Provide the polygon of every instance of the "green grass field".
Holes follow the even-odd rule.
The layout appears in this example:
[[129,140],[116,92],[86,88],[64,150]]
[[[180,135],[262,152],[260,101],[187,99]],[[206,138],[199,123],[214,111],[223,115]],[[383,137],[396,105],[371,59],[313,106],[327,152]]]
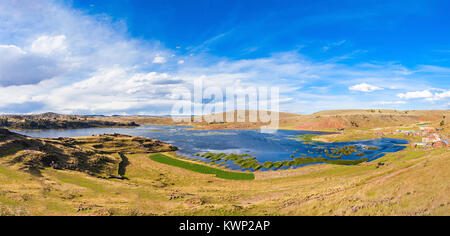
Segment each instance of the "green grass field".
[[314,140],[312,139],[316,137],[319,135],[312,134],[308,134],[306,135],[296,135],[293,137],[299,138],[304,141],[311,142]]
[[206,166],[192,163],[179,160],[172,158],[162,154],[156,154],[151,156],[150,155],[150,159],[157,162],[169,165],[178,167],[196,172],[204,174],[213,174],[219,178],[231,180],[254,180],[255,178],[253,173],[243,173],[226,171]]

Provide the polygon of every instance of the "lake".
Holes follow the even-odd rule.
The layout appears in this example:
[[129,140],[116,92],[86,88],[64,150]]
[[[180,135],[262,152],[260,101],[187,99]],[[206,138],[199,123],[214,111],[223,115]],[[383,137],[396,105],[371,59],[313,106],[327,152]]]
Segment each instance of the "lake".
[[[261,133],[260,130],[192,130],[185,126],[166,126],[146,125],[135,128],[99,128],[60,130],[15,131],[15,132],[32,137],[48,138],[67,137],[81,137],[109,133],[107,134],[118,133],[146,137],[160,140],[175,145],[180,149],[178,154],[193,157],[198,153],[213,152],[211,153],[244,154],[249,154],[256,158],[261,163],[268,161],[274,162],[292,160],[291,154],[297,157],[325,157],[324,150],[330,150],[347,146],[356,146],[357,152],[347,156],[343,155],[342,160],[360,160],[362,157],[367,158],[371,161],[379,158],[388,153],[398,152],[406,148],[407,140],[384,138],[369,140],[360,140],[349,142],[325,143],[300,141],[293,136],[311,134],[320,135],[327,134],[323,132],[280,130],[270,133]],[[246,170],[229,161],[227,163],[231,169],[238,170]],[[363,153],[365,156],[358,156],[357,153]],[[368,148],[368,147],[375,147],[378,149]]]

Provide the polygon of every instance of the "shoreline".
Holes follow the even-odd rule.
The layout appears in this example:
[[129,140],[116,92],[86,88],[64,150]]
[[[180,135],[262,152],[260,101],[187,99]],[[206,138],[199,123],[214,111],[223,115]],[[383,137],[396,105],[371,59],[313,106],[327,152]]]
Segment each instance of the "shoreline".
[[[340,144],[346,142],[371,141],[376,140],[382,138],[364,139],[353,139],[350,141],[330,141],[326,138],[323,139],[322,137],[339,135],[344,135],[344,133],[337,133],[318,131],[297,130],[287,129],[279,129],[282,130],[289,130],[302,132],[302,131],[310,133],[313,137],[306,140],[295,140],[301,142],[312,142],[316,143],[320,140],[319,142],[326,144]],[[293,165],[292,168],[289,164],[285,169],[282,165],[281,168],[271,169],[272,168],[261,170],[248,170],[252,172],[265,171],[285,171],[291,169],[296,169],[304,167],[304,164],[300,165]],[[339,165],[355,165],[360,164],[344,164],[349,162],[355,162],[360,159],[343,160],[337,159],[333,159],[325,158],[331,162],[343,162]],[[224,163],[217,163],[222,165],[216,167],[225,170],[230,170],[230,168],[225,168],[223,166],[229,167],[228,166],[225,161]],[[218,129],[218,131],[223,130],[251,130],[255,131],[255,129]],[[319,161],[316,163],[309,160],[313,163],[304,163],[306,164],[311,165],[324,164],[323,162]],[[82,135],[78,136],[70,136],[71,138],[75,138],[86,137],[86,135]],[[77,129],[55,129],[55,131],[75,130]],[[196,161],[194,162],[203,164],[208,160],[202,160]],[[248,172],[247,170],[241,170],[231,169],[231,171]],[[41,131],[45,132],[50,130],[31,130],[31,132],[35,131],[37,132]],[[298,156],[298,158],[307,158],[308,156],[304,153],[306,155]],[[123,127],[125,129],[133,129],[138,127]],[[85,128],[85,130],[93,129],[93,130],[102,128]],[[203,129],[199,131],[211,131],[211,129]],[[114,127],[110,129],[121,129],[122,127]],[[371,157],[369,160],[363,162],[374,161]],[[400,139],[402,140],[410,142],[410,140],[404,139]],[[291,160],[285,160],[280,162],[293,161]],[[209,166],[215,166],[217,165],[206,164]],[[113,133],[121,133],[119,130]],[[281,161],[273,160],[273,163]],[[321,159],[321,155],[316,157]],[[140,127],[146,128],[145,125]],[[193,130],[188,128],[185,130]],[[388,153],[383,153],[381,154],[385,155]],[[188,157],[194,159],[196,157]],[[398,145],[403,146],[408,144]],[[311,156],[313,157],[308,158],[315,158],[315,156]],[[310,134],[304,134],[307,136]],[[153,125],[147,125],[150,126],[155,126]],[[56,136],[53,138],[57,138]],[[285,155],[289,155],[288,153]],[[175,158],[179,159],[178,157]],[[362,159],[363,157],[359,158]],[[308,140],[311,139],[311,141]]]

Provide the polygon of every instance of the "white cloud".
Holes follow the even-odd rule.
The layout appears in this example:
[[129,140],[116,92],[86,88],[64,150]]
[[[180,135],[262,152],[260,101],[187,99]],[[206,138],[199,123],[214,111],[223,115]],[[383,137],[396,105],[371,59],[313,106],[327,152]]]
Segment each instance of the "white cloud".
[[406,99],[426,98],[430,98],[434,96],[433,95],[429,90],[425,90],[423,91],[409,92],[405,93],[401,93],[397,95],[399,98]]
[[383,90],[383,88],[382,88],[365,83],[361,83],[363,84],[359,84],[349,87],[349,90],[355,91],[366,92],[372,92],[378,90]]
[[377,102],[374,102],[374,104],[383,105],[399,105],[406,104],[406,102],[404,101],[381,101]]
[[60,53],[65,51],[67,47],[65,43],[66,37],[65,35],[54,36],[54,37],[46,35],[42,35],[44,36],[41,36],[32,43],[30,51],[34,53],[41,54],[51,54],[56,52],[60,52]]
[[51,78],[62,73],[62,68],[57,61],[51,58],[42,57],[32,53],[28,53],[17,46],[13,45],[0,45],[0,86],[4,86],[19,85],[37,83],[43,80]]
[[153,63],[156,64],[163,64],[167,62],[167,59],[166,58],[161,56],[158,56],[154,58]]
[[441,99],[450,98],[450,90],[440,93],[435,93],[434,98],[437,100]]
[[[195,53],[189,59],[189,67],[175,65],[184,63],[186,58],[162,46],[157,42],[153,43],[129,38],[124,22],[114,22],[105,15],[88,15],[52,1],[41,1],[25,0],[21,1],[3,0],[0,4],[0,42],[6,45],[0,45],[0,113],[9,107],[14,112],[43,112],[50,111],[70,113],[139,114],[149,114],[166,113],[171,110],[171,104],[175,101],[170,90],[182,86],[190,88],[195,79],[204,78],[205,86],[217,86],[223,88],[230,86],[255,87],[263,86],[280,88],[284,111],[299,112],[310,112],[319,109],[336,109],[350,107],[365,107],[374,101],[362,100],[359,94],[349,93],[347,89],[341,89],[342,85],[357,84],[349,88],[356,91],[371,92],[394,86],[409,92],[425,86],[426,77],[422,78],[415,75],[415,71],[394,63],[361,64],[352,66],[340,64],[335,61],[315,62],[304,57],[296,51],[277,53],[268,57],[243,60],[231,60],[208,55],[203,48],[215,40],[224,39],[223,34],[186,53]],[[305,89],[314,87],[326,87],[330,89],[315,89],[309,93]],[[442,90],[436,98],[443,99],[447,96]],[[386,91],[386,96],[397,97],[393,91]]]
[[20,48],[14,45],[0,45],[0,47],[2,58],[8,58],[13,59],[19,56],[26,54],[27,53]]
[[136,109],[148,109],[149,106],[159,106],[163,104],[170,105],[173,101],[169,99],[172,90],[176,88],[182,81],[177,78],[164,73],[158,73],[154,72],[148,73],[137,73],[132,69],[127,69],[118,67],[103,69],[97,72],[90,78],[52,91],[46,96],[42,98],[45,103],[58,110],[63,112],[94,113],[105,113],[118,112]]
[[[397,96],[403,99],[418,99],[422,98],[428,101],[436,101],[445,99],[450,98],[450,90],[441,89],[437,89],[433,88],[434,89],[430,89],[421,91],[410,92],[397,94]],[[435,91],[434,93],[431,91]]]
[[323,51],[326,52],[332,48],[340,46],[344,44],[345,42],[346,44],[346,40],[342,40],[337,42],[336,42],[328,44],[328,45],[323,47]]

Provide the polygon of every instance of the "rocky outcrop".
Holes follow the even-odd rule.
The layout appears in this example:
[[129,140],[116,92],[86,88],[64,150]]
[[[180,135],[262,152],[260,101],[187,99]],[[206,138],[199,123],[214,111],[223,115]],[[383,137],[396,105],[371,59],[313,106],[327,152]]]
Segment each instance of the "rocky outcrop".
[[160,141],[151,139],[118,134],[110,135],[104,135],[80,138],[68,138],[44,139],[32,138],[17,134],[4,129],[0,129],[0,159],[4,163],[11,165],[18,165],[20,169],[31,173],[38,176],[43,168],[51,168],[61,170],[70,170],[83,172],[94,176],[106,178],[125,175],[126,166],[131,163],[128,159],[123,158],[125,154],[144,153],[152,153],[178,150],[173,145],[167,144]]

